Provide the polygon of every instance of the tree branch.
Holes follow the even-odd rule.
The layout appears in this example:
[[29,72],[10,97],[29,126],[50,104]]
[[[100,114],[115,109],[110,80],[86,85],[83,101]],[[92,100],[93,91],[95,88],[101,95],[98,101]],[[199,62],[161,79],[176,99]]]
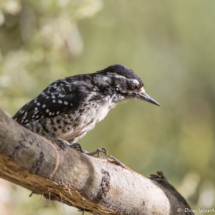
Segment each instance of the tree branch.
[[[149,178],[143,176],[133,171],[126,167],[123,167],[114,163],[108,158],[97,158],[88,156],[70,148],[57,140],[44,138],[26,129],[8,117],[0,110],[0,177],[30,190],[34,193],[43,195],[46,199],[55,200],[80,209],[84,211],[88,211],[94,214],[133,214],[140,215],[145,214],[194,214],[191,212],[184,212],[189,206],[180,194],[176,191],[174,187],[168,183],[162,172],[158,172],[158,175],[153,175]],[[181,208],[182,212],[177,212],[177,208]]]

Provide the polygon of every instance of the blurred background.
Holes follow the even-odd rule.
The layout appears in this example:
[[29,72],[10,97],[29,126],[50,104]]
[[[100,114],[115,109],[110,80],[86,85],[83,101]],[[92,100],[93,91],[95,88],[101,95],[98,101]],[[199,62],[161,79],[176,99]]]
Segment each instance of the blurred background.
[[[83,138],[79,142],[86,151],[93,151],[100,147],[106,148],[109,153],[139,173],[148,176],[158,170],[162,170],[171,184],[186,198],[193,209],[215,207],[215,139],[214,135],[215,123],[215,1],[187,0],[176,1],[168,0],[138,0],[134,1],[124,0],[119,1],[111,0],[46,0],[42,1],[24,0],[0,0],[0,107],[8,116],[13,116],[23,105],[36,96],[53,81],[60,78],[77,74],[94,72],[116,63],[124,64],[134,70],[143,80],[147,93],[160,103],[161,107],[138,101],[119,104],[108,116]],[[46,201],[43,197],[34,195],[29,199],[30,191],[0,179],[0,210],[3,215],[55,215],[66,214],[82,215],[75,209],[59,203]]]

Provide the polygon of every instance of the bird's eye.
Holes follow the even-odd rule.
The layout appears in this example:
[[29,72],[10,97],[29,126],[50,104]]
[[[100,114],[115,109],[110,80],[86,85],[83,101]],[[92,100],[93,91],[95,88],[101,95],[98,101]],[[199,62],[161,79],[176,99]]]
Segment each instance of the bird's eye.
[[119,92],[119,88],[117,86],[116,88],[116,92]]
[[137,90],[138,88],[137,84],[136,86],[135,84],[133,87],[134,90]]

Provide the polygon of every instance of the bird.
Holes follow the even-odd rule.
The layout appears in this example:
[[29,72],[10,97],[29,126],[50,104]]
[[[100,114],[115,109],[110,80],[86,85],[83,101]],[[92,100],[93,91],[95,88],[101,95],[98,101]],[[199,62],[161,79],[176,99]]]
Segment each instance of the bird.
[[138,75],[131,69],[121,64],[115,64],[94,73],[85,74],[81,74],[60,79],[53,82],[42,92],[35,98],[23,106],[12,118],[21,125],[35,133],[47,137],[56,138],[64,141],[71,146],[77,146],[77,141],[81,138],[97,124],[100,121],[104,119],[110,110],[114,108],[119,102],[124,100],[127,101],[136,99],[154,104],[160,107],[160,104],[158,103],[145,92],[144,84]]

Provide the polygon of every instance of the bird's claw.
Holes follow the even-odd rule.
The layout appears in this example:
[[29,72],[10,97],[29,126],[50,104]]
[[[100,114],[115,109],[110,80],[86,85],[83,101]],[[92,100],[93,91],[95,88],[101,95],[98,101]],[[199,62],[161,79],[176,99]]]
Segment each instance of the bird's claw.
[[70,147],[79,151],[80,152],[84,153],[84,151],[82,149],[81,145],[78,143],[74,143],[70,144],[70,143],[64,140],[60,139],[58,140],[60,140],[66,145]]
[[77,150],[82,153],[84,153],[84,149],[83,151],[82,148],[80,144],[78,143],[72,143],[74,144],[69,144],[69,147],[73,148]]
[[93,152],[89,152],[85,151],[84,153],[90,156],[98,155],[96,156],[99,157],[100,157],[100,154],[101,152],[105,154],[106,157],[108,154],[105,148],[98,148],[97,150]]
[[93,152],[89,152],[82,150],[82,148],[80,144],[79,143],[75,143],[71,144],[66,141],[62,140],[65,144],[72,148],[77,150],[82,153],[90,156],[95,156],[96,154],[96,157],[100,157],[100,154],[101,152],[105,154],[104,155],[108,158],[109,162],[122,166],[124,168],[128,169],[128,167],[119,161],[119,160],[112,156],[108,154],[106,149],[104,148],[99,148],[95,151]]
[[90,156],[98,155],[96,156],[99,157],[100,157],[100,154],[101,152],[104,153],[107,158],[108,158],[109,162],[114,163],[114,164],[122,166],[124,168],[128,169],[128,167],[119,161],[119,160],[112,156],[108,154],[106,149],[104,148],[99,148],[95,151],[90,153],[88,152],[86,152],[84,153]]

